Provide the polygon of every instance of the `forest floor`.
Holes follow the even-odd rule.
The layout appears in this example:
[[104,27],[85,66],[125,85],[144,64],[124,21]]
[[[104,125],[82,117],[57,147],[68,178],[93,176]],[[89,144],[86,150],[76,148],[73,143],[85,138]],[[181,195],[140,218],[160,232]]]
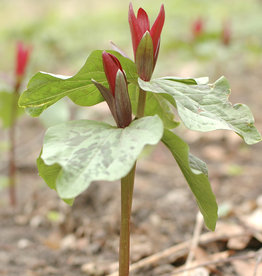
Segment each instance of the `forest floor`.
[[[194,251],[195,257],[190,266],[210,263],[189,272],[192,274],[179,274],[178,270],[184,269],[191,242],[184,243],[192,239],[198,211],[197,205],[185,180],[168,150],[162,144],[153,149],[151,154],[139,160],[136,179],[132,214],[131,263],[138,265],[131,268],[131,275],[146,276],[191,275],[257,276],[262,275],[262,255],[259,250],[262,244],[262,143],[247,147],[236,134],[225,131],[218,131],[210,133],[196,133],[181,127],[176,132],[190,144],[191,152],[206,162],[209,169],[209,177],[220,208],[220,217],[215,232],[210,232],[203,226],[199,239],[199,245]],[[41,276],[58,275],[62,276],[107,275],[117,270],[120,212],[120,182],[97,182],[92,184],[89,189],[76,199],[73,207],[69,207],[58,198],[55,192],[49,189],[37,174],[35,160],[40,150],[44,131],[38,120],[25,117],[18,124],[18,143],[17,147],[18,157],[17,194],[18,204],[16,208],[11,208],[8,203],[8,189],[3,189],[0,194],[0,276]],[[243,102],[250,106],[256,119],[256,125],[261,133],[262,127],[261,111],[262,105],[261,70],[251,71],[246,70],[245,75],[245,82],[239,82],[242,72],[229,75],[232,89],[231,103]],[[2,163],[2,172],[6,172],[5,162]],[[6,134],[2,133],[1,138],[6,138]]]

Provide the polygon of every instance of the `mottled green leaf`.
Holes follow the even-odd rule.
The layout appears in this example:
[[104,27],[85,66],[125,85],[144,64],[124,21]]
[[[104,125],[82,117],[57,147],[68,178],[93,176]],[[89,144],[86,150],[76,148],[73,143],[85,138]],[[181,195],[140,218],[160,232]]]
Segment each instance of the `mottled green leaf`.
[[[26,91],[24,91],[19,100],[19,106],[27,108],[28,113],[33,116],[38,116],[48,107],[67,95],[75,103],[82,106],[92,106],[104,100],[101,94],[94,85],[91,80],[93,79],[107,87],[107,82],[103,67],[102,58],[102,50],[96,50],[91,53],[83,67],[77,74],[72,77],[63,76],[40,72],[33,76],[29,83]],[[131,60],[122,56],[118,53],[113,51],[109,51],[118,57],[126,74],[128,82],[136,82],[137,80],[136,66]]]
[[228,100],[230,92],[228,81],[223,76],[213,84],[205,84],[205,81],[198,84],[189,85],[175,79],[168,78],[156,79],[149,82],[145,82],[139,78],[139,84],[142,89],[146,91],[150,91],[156,93],[164,93],[172,96],[176,102],[177,109],[180,117],[186,127],[193,130],[202,131],[208,131],[220,129],[233,130],[243,138],[247,144],[253,144],[260,141],[261,137],[254,125],[254,118],[249,108],[243,104],[238,104],[232,105]]
[[44,180],[48,186],[52,189],[56,190],[56,179],[61,169],[61,166],[57,164],[51,165],[52,166],[47,166],[43,161],[41,157],[42,153],[42,150],[37,160],[37,165],[39,173],[39,174]]
[[157,115],[152,117],[146,117],[133,121],[127,128],[117,128],[105,123],[85,120],[73,121],[55,126],[48,129],[45,136],[43,148],[40,161],[38,161],[39,174],[45,179],[51,188],[55,188],[61,198],[74,198],[86,189],[92,181],[101,180],[113,181],[124,177],[130,170],[146,144],[154,145],[158,143],[162,136],[163,132],[163,124]]
[[68,102],[63,99],[53,105],[45,112],[40,115],[40,119],[46,128],[53,126],[57,124],[65,122],[69,120],[70,120],[70,112],[68,104]]
[[163,77],[159,79],[165,80],[169,80],[183,83],[189,85],[201,85],[208,84],[209,80],[209,78],[208,77],[192,78],[187,78],[175,77],[170,76],[166,77]]
[[205,162],[204,162],[200,159],[193,155],[189,153],[189,163],[190,167],[194,174],[206,174],[204,175],[208,176],[208,172],[207,167]]
[[15,111],[16,113],[16,117],[18,117],[25,113],[23,109],[18,107],[17,103],[17,99],[15,99],[13,98],[18,96],[13,93],[6,92],[2,91],[4,92],[0,92],[0,119],[2,122],[2,126],[5,128],[10,127],[12,118],[11,117],[12,112],[14,112],[13,109],[14,104],[13,101],[16,100],[16,104],[17,110]]
[[216,225],[217,217],[217,205],[216,200],[211,188],[207,175],[207,171],[205,163],[199,159],[189,153],[189,148],[187,144],[180,138],[172,132],[168,130],[165,130],[162,140],[164,144],[168,147],[180,168],[187,182],[195,197],[200,210],[204,218],[205,224],[209,229],[214,230]]
[[[58,175],[61,170],[61,166],[57,164],[51,165],[52,166],[47,166],[43,161],[41,157],[42,151],[41,151],[40,155],[37,160],[37,165],[39,173],[39,174],[44,180],[48,186],[52,189],[56,190],[56,179]],[[67,204],[72,205],[73,205],[74,199],[72,198],[68,198],[70,199],[63,199]]]
[[[179,124],[179,122],[174,121],[174,115],[170,101],[172,102],[173,98],[172,98],[168,95],[159,94],[153,93],[148,92],[147,95],[145,109],[145,116],[148,116],[157,115],[161,118],[163,122],[165,127],[171,129],[176,128]],[[133,113],[136,114],[139,95],[139,88],[135,85],[130,83],[129,88],[129,93],[132,106]],[[167,98],[170,97],[171,99]]]

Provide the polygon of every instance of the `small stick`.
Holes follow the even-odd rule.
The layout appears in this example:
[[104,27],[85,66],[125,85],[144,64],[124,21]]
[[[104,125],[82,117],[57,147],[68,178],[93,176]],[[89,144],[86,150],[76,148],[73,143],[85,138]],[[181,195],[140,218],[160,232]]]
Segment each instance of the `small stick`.
[[[196,221],[194,231],[191,245],[188,256],[186,261],[185,266],[186,269],[189,268],[195,256],[195,251],[198,246],[199,240],[201,233],[203,225],[203,217],[200,212],[198,212],[196,217]],[[189,274],[188,270],[187,272],[186,270],[183,275],[184,276],[188,276]]]
[[255,267],[254,272],[254,276],[257,276],[258,269],[260,262],[261,264],[262,258],[262,249],[261,249],[256,253],[258,253]]
[[[154,265],[158,262],[163,259],[170,259],[170,256],[172,256],[172,261],[176,260],[178,258],[185,256],[192,241],[193,240],[189,240],[176,245],[166,249],[160,252],[158,252],[135,263],[130,266],[130,272],[133,272],[144,267],[151,266],[149,265]],[[243,229],[243,233],[234,234],[234,235],[227,233],[209,232],[204,234],[200,236],[199,240],[199,244],[202,245],[219,240],[228,240],[229,238],[242,236],[247,234],[246,233]],[[114,272],[108,276],[118,276],[118,272]]]
[[237,260],[244,260],[248,259],[255,258],[257,254],[257,252],[251,252],[245,255],[235,256],[227,257],[229,258],[220,259],[212,261],[205,262],[191,267],[189,268],[180,269],[175,271],[171,276],[173,276],[181,273],[186,271],[190,271],[201,267],[204,267],[212,265],[225,263],[230,262]]

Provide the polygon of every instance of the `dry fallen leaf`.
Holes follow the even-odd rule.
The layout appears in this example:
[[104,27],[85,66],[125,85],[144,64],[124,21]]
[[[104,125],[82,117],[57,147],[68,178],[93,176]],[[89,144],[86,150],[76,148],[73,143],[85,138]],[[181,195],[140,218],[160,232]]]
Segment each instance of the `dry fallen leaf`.
[[238,237],[233,237],[228,240],[227,245],[228,248],[234,250],[241,250],[246,248],[252,237],[251,235],[247,233],[247,235]]
[[[255,260],[249,260],[245,261],[241,260],[235,260],[235,261],[231,263],[233,264],[234,268],[239,276],[254,276],[254,274],[256,262]],[[256,274],[255,276],[261,276],[262,274],[262,265],[260,264],[257,269]]]

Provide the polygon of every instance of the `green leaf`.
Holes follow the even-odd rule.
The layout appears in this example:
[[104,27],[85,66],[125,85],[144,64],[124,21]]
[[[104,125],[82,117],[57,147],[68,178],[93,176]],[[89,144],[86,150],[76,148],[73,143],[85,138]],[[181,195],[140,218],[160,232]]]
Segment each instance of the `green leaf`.
[[[145,108],[145,116],[149,116],[158,115],[162,120],[164,124],[165,128],[171,129],[176,128],[179,124],[179,122],[174,121],[174,114],[171,108],[173,107],[170,104],[170,99],[169,99],[165,97],[169,97],[169,95],[165,95],[147,92],[147,96]],[[139,90],[137,86],[133,84],[130,84],[128,88],[129,88],[129,92],[133,113],[136,114],[137,112],[137,107],[139,94]],[[171,97],[171,102],[173,100]]]
[[57,124],[65,122],[69,120],[70,120],[70,115],[69,106],[67,102],[63,99],[51,106],[47,111],[42,114],[41,113],[40,119],[46,128],[53,126]]
[[193,155],[189,153],[189,164],[191,169],[194,174],[206,174],[204,175],[208,176],[208,172],[207,167],[205,162],[204,162],[200,159]]
[[[39,116],[46,108],[55,103],[63,97],[67,96],[75,103],[82,106],[92,106],[104,100],[101,94],[94,85],[91,80],[93,79],[102,84],[108,86],[102,63],[102,50],[92,51],[86,62],[80,71],[72,77],[63,76],[40,72],[33,76],[29,83],[26,91],[24,91],[19,100],[19,106],[27,108],[28,113],[33,116]],[[113,51],[108,51],[115,55],[120,61],[129,82],[136,82],[137,80],[136,65],[130,60],[122,56],[118,53]]]
[[[61,170],[61,166],[57,164],[51,165],[52,166],[47,166],[43,161],[41,157],[42,151],[42,149],[40,155],[37,160],[37,165],[39,173],[39,174],[44,180],[48,186],[52,189],[56,190],[56,179],[58,175]],[[68,199],[63,199],[68,205],[72,206],[74,201],[73,197]]]
[[208,77],[194,78],[185,78],[175,77],[169,76],[171,77],[163,77],[159,79],[165,80],[169,80],[183,83],[189,85],[195,85],[208,84],[209,80],[209,78]]
[[[14,96],[16,96],[15,93],[3,92],[5,91],[1,92],[0,93],[0,118],[2,121],[2,126],[5,128],[7,128],[11,126],[11,119],[12,121],[11,115],[13,111],[13,104]],[[17,105],[17,112],[16,117],[18,117],[25,113],[24,112],[24,111],[21,107],[20,109]]]
[[204,218],[205,224],[209,229],[214,230],[216,225],[217,217],[217,205],[216,200],[211,188],[207,175],[207,171],[205,163],[199,159],[190,154],[188,145],[180,138],[172,132],[166,129],[162,138],[162,142],[168,147],[180,168],[195,197],[200,210]]
[[148,91],[167,94],[172,96],[176,102],[178,113],[185,126],[192,130],[203,131],[208,131],[220,129],[233,130],[243,138],[247,144],[253,144],[261,141],[261,137],[254,125],[254,119],[250,110],[246,105],[240,104],[232,105],[228,100],[230,92],[228,81],[223,76],[213,84],[203,84],[204,82],[200,82],[201,84],[196,84],[188,85],[175,79],[168,78],[156,79],[149,82],[145,82],[139,78],[139,85],[143,90]]
[[47,182],[50,187],[56,189],[60,197],[66,199],[75,197],[85,190],[91,182],[100,180],[115,181],[127,175],[146,144],[155,145],[160,141],[163,133],[163,124],[157,115],[152,117],[146,117],[133,121],[127,128],[117,128],[107,124],[100,122],[84,120],[72,121],[49,128],[45,136],[42,154],[38,164],[39,173]]
[[33,117],[37,117],[41,115],[43,111],[57,102],[60,98],[59,99],[55,99],[54,101],[49,102],[49,103],[42,106],[36,107],[26,107],[25,109],[26,113]]
[[56,190],[56,180],[57,176],[61,170],[61,166],[57,164],[51,165],[52,166],[47,166],[44,162],[41,157],[42,153],[42,150],[37,160],[37,165],[39,173],[39,174],[44,180],[48,186],[52,189]]

